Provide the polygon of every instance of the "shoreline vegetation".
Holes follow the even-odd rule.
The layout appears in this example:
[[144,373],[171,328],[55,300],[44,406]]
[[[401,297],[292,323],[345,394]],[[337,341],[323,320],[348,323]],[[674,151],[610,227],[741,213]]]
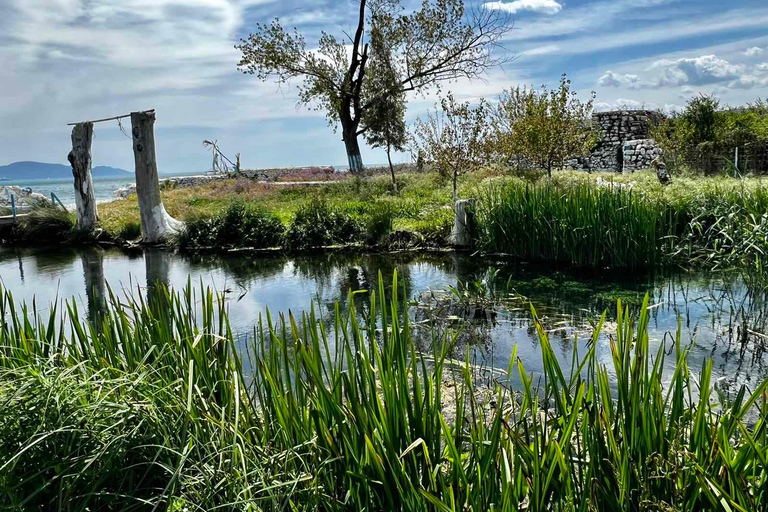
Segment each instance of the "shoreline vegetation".
[[[460,197],[476,197],[478,229],[476,249],[485,254],[505,255],[520,260],[587,268],[650,269],[671,265],[686,268],[739,269],[762,272],[768,244],[768,177],[678,176],[671,185],[661,185],[652,170],[626,174],[555,171],[549,180],[543,172],[521,172],[503,168],[485,168],[472,174],[474,179],[460,185]],[[352,176],[309,187],[273,185],[244,178],[220,179],[202,186],[187,188],[167,188],[161,193],[169,214],[186,222],[186,228],[167,245],[184,251],[227,250],[242,252],[265,250],[303,251],[323,247],[343,247],[382,251],[449,248],[453,219],[451,182],[435,172],[417,172],[411,168],[398,171],[398,194],[392,192],[389,176],[381,172],[368,176]],[[42,208],[5,236],[6,241],[21,243],[82,242],[72,233],[73,215]],[[97,242],[130,245],[141,237],[137,200],[135,196],[101,205]]]
[[[111,295],[109,312],[96,325],[80,319],[74,301],[61,311],[53,304],[48,317],[16,304],[10,292],[0,289],[0,402],[0,509],[22,510],[32,502],[46,509],[77,510],[437,510],[441,511],[664,510],[761,510],[768,499],[768,427],[767,380],[727,395],[711,380],[712,361],[693,369],[685,362],[689,347],[677,336],[659,344],[648,339],[648,297],[637,311],[617,305],[617,320],[607,360],[596,352],[605,315],[596,323],[587,354],[574,354],[572,368],[561,368],[546,332],[532,310],[544,365],[543,376],[530,375],[513,353],[507,373],[482,389],[472,362],[450,359],[456,332],[434,330],[428,348],[415,344],[396,273],[388,283],[381,276],[366,316],[360,317],[352,299],[346,312],[337,306],[328,332],[313,309],[302,316],[262,316],[246,342],[230,330],[224,297],[203,289],[172,292],[160,286],[150,290],[148,298]],[[672,375],[664,373],[666,357],[677,361]]]

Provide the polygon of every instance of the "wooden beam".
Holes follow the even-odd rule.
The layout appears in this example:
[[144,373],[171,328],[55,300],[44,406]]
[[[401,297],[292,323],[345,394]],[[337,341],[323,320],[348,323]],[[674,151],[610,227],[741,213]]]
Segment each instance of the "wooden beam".
[[[132,114],[123,115],[106,118],[96,120],[92,121],[85,121],[77,123],[68,123],[68,126],[75,126],[80,124],[91,123],[91,124],[109,121],[117,120],[131,117]],[[145,114],[153,113],[156,111],[153,109],[150,110],[139,112]]]

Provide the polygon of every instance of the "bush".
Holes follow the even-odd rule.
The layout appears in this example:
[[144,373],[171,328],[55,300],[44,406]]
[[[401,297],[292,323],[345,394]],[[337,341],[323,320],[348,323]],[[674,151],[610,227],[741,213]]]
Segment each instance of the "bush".
[[15,231],[17,240],[35,243],[56,243],[69,240],[75,225],[75,219],[74,215],[57,207],[48,206],[33,208],[28,215],[21,217]]
[[300,249],[338,244],[346,244],[358,241],[362,238],[364,230],[359,220],[335,207],[330,206],[324,201],[314,198],[310,203],[299,208],[289,229],[286,234],[286,245],[291,248]]
[[140,221],[131,220],[127,220],[118,227],[115,233],[118,238],[122,240],[134,240],[142,236],[142,230]]
[[390,203],[383,202],[381,203],[375,203],[371,211],[369,212],[366,224],[366,232],[370,241],[377,242],[382,238],[392,232],[393,228],[394,220],[396,214],[395,209]]
[[215,216],[198,216],[187,219],[185,228],[179,236],[179,245],[186,248],[197,247],[241,247],[264,248],[280,246],[282,242],[285,231],[283,224],[275,215],[262,209],[253,207],[242,201],[236,201],[225,208],[222,212]]

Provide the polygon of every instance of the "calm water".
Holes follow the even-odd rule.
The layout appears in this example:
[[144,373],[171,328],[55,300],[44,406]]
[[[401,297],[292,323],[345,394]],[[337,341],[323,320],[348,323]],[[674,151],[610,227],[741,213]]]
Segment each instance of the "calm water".
[[[11,185],[30,188],[35,192],[39,192],[50,198],[51,192],[54,192],[65,205],[74,205],[75,202],[73,178],[59,179],[23,180],[4,180],[0,181],[0,186]],[[133,174],[126,173],[126,176],[114,177],[98,177],[94,178],[94,186],[97,202],[105,201],[113,199],[113,194],[115,190],[129,185],[135,182]],[[167,176],[161,175],[160,179],[179,176],[175,174]],[[192,174],[201,174],[199,173],[189,173]]]
[[[325,316],[330,318],[336,301],[344,303],[350,290],[367,290],[376,286],[379,271],[388,282],[396,269],[413,305],[409,313],[416,322],[417,338],[425,343],[430,338],[426,320],[437,320],[438,329],[461,327],[460,347],[470,347],[478,362],[506,370],[514,344],[529,373],[541,371],[538,339],[532,325],[529,302],[534,304],[562,362],[569,364],[576,335],[579,348],[584,354],[592,323],[605,308],[614,308],[617,295],[631,305],[637,305],[647,290],[652,296],[651,338],[656,347],[666,337],[669,348],[680,317],[683,328],[683,343],[695,343],[691,353],[692,369],[698,370],[705,359],[714,358],[719,385],[726,390],[740,384],[750,385],[767,375],[763,352],[768,307],[751,297],[739,279],[702,275],[582,277],[453,254],[413,255],[344,255],[331,253],[302,257],[271,256],[259,257],[199,255],[183,256],[160,250],[128,252],[98,249],[17,249],[0,246],[0,281],[20,301],[37,300],[38,309],[45,309],[53,300],[74,299],[82,311],[95,316],[100,306],[91,291],[105,281],[114,289],[146,294],[148,284],[160,281],[180,289],[190,280],[226,293],[233,329],[246,336],[269,306],[271,313],[306,311],[314,299]],[[499,269],[490,286],[506,301],[493,314],[486,312],[481,320],[457,320],[456,310],[442,300],[448,287],[484,278],[489,268]],[[608,338],[615,330],[611,313],[605,333],[598,342],[597,356],[605,365],[611,366]],[[356,295],[357,310],[366,312],[367,295]],[[674,364],[674,350],[666,363],[670,370]]]

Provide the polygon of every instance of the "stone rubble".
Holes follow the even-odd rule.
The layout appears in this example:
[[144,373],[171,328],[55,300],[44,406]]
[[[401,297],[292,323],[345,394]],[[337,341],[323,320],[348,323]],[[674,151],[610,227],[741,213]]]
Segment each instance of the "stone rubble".
[[30,188],[25,188],[10,185],[6,186],[0,186],[0,208],[11,208],[11,195],[13,195],[17,209],[27,209],[36,206],[50,204],[50,200],[42,194],[35,192]]

